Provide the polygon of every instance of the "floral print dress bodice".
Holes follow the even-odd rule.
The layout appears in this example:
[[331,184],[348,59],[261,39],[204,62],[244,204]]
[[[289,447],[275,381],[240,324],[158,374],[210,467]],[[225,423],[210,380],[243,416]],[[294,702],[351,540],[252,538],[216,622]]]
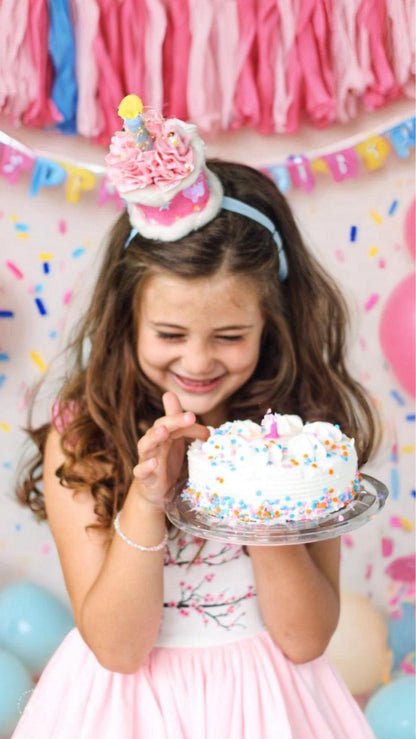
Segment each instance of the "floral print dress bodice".
[[170,534],[165,556],[164,579],[164,606],[162,623],[156,645],[165,647],[200,647],[235,641],[262,632],[265,627],[260,613],[251,561],[241,546],[205,540],[174,530]]

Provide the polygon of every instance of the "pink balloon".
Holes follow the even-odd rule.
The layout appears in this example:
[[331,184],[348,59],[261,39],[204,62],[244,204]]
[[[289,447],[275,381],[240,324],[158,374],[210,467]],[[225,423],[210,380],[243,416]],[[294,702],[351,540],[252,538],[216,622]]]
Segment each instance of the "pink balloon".
[[393,290],[387,300],[382,312],[379,330],[380,343],[384,354],[389,362],[392,370],[404,390],[414,397],[415,393],[415,274],[410,274],[401,281]]
[[415,247],[416,237],[415,233],[416,223],[415,211],[416,203],[415,197],[406,212],[404,223],[404,234],[405,240],[413,261],[415,261]]

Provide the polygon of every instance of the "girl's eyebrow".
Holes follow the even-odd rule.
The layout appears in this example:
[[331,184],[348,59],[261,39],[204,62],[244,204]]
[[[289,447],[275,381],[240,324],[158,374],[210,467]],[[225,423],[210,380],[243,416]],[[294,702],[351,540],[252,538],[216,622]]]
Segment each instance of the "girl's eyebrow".
[[[213,331],[218,332],[222,331],[239,330],[249,329],[253,327],[253,324],[242,324],[240,325],[236,325],[224,326],[213,328]],[[155,321],[151,321],[150,324],[155,327],[162,327],[183,330],[187,328],[180,325],[162,321],[160,322]]]

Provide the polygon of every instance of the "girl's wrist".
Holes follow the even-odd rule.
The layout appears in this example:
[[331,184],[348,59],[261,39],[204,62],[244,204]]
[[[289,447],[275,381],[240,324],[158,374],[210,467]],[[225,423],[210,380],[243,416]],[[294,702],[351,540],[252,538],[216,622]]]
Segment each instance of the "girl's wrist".
[[128,542],[133,542],[142,545],[135,548],[151,549],[163,541],[166,534],[166,521],[164,509],[163,505],[157,505],[143,497],[137,488],[140,483],[137,485],[132,484],[130,488],[122,507],[119,512],[114,523],[115,530],[119,537]]
[[154,499],[148,495],[145,485],[135,478],[134,477],[130,489],[132,495],[136,501],[135,505],[139,507],[142,515],[152,518],[164,518],[165,514],[165,503],[164,498],[160,499]]

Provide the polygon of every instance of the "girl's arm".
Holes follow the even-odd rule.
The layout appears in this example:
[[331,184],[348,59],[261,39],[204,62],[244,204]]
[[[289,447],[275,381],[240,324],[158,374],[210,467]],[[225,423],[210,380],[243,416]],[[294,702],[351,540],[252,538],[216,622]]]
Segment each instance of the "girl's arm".
[[253,566],[260,606],[265,623],[271,637],[289,659],[296,663],[303,663],[316,658],[324,652],[335,629],[339,618],[339,582],[340,540],[335,538],[311,544],[268,547],[248,547]]
[[[146,659],[155,642],[160,625],[163,603],[163,551],[143,552],[130,546],[118,536],[109,531],[85,530],[86,526],[96,522],[94,511],[95,500],[89,492],[74,493],[61,486],[55,472],[63,461],[59,435],[54,429],[48,437],[44,463],[44,492],[49,524],[55,540],[77,627],[85,641],[103,666],[112,671],[126,673],[135,672]],[[120,528],[130,539],[144,546],[154,546],[162,541],[165,533],[164,501],[166,495],[176,480],[183,456],[183,436],[206,438],[209,431],[197,425],[193,414],[182,413],[174,396],[168,394],[165,404],[167,415],[156,423],[139,442],[139,463],[134,470],[135,476],[125,500],[120,520]]]

